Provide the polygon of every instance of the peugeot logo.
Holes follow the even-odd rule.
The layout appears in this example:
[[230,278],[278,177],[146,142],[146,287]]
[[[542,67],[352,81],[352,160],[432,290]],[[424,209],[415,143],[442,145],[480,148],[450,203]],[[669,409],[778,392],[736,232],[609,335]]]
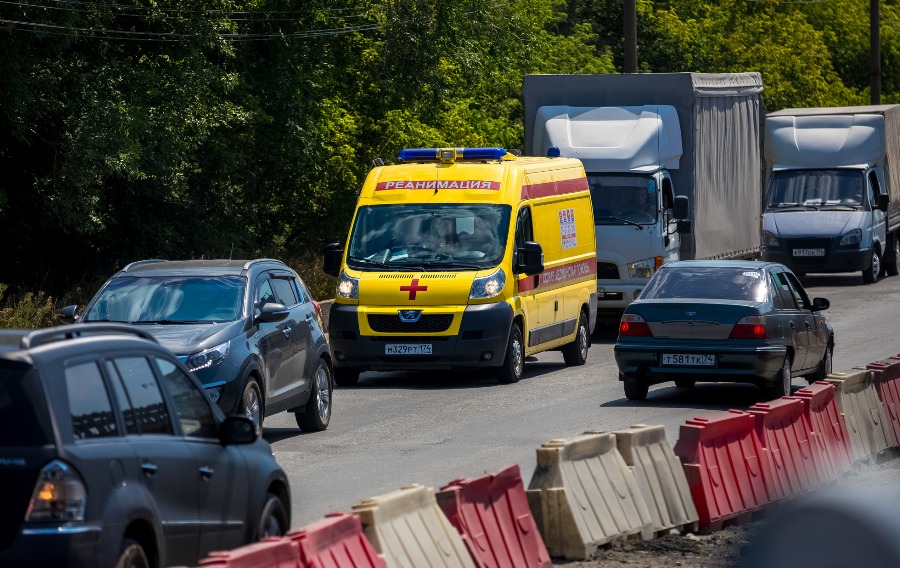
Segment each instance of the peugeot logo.
[[688,317],[692,317],[696,315],[697,312],[693,311],[688,311],[690,312],[686,312],[686,314]]
[[413,323],[417,322],[420,318],[422,314],[422,310],[398,310],[398,314],[399,318],[402,322],[409,323]]

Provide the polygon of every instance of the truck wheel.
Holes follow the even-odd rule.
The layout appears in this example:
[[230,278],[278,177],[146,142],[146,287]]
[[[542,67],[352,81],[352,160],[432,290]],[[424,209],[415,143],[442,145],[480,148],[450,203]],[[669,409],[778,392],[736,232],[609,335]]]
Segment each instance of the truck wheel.
[[344,387],[354,386],[358,383],[360,371],[357,369],[342,367],[333,367],[334,382],[338,385]]
[[513,323],[510,332],[504,363],[499,369],[497,378],[499,383],[504,384],[510,384],[518,382],[523,375],[525,358],[524,353],[524,343],[521,329],[514,321]]
[[863,282],[866,284],[870,284],[876,282],[881,270],[881,260],[876,249],[872,255],[872,259],[868,268],[863,270],[862,274]]
[[891,253],[885,257],[884,261],[885,267],[885,271],[888,276],[897,276],[900,272],[900,240],[895,236],[891,238],[892,244]]
[[563,358],[567,366],[580,366],[586,363],[590,341],[590,333],[588,329],[588,323],[586,314],[582,311],[579,316],[575,339],[572,343],[565,345],[562,349]]

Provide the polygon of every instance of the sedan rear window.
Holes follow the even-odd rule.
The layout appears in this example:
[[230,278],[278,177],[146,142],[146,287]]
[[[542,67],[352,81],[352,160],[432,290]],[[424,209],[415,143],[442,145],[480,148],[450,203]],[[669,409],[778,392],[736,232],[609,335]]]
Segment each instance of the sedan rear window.
[[765,272],[743,267],[683,267],[664,267],[653,277],[641,295],[641,299],[713,299],[743,301],[760,303],[766,301],[768,293]]
[[52,437],[45,400],[35,372],[27,365],[4,362],[0,362],[0,447],[38,447],[52,443]]

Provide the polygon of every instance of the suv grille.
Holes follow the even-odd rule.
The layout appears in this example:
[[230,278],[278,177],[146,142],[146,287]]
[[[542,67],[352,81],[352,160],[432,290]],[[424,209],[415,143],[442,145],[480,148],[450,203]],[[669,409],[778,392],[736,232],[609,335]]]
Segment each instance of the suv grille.
[[617,280],[620,278],[617,266],[615,264],[603,262],[597,262],[597,279],[610,279]]
[[424,314],[415,322],[405,322],[401,321],[398,315],[376,314],[368,314],[368,320],[369,326],[375,331],[381,333],[433,333],[446,331],[451,325],[453,318],[453,314]]

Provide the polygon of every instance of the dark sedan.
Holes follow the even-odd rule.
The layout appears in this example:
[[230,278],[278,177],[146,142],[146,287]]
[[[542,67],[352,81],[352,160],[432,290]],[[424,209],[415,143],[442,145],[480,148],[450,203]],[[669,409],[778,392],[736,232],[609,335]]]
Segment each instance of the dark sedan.
[[804,377],[810,382],[821,379],[831,372],[834,343],[833,328],[822,312],[830,306],[825,298],[810,299],[795,275],[783,265],[776,263],[741,261],[678,261],[664,265],[652,278],[637,300],[627,307],[621,321],[614,354],[628,400],[645,400],[650,385],[671,381],[681,388],[691,388],[697,382],[739,382],[755,384],[765,389],[769,399],[790,394],[793,377]]

